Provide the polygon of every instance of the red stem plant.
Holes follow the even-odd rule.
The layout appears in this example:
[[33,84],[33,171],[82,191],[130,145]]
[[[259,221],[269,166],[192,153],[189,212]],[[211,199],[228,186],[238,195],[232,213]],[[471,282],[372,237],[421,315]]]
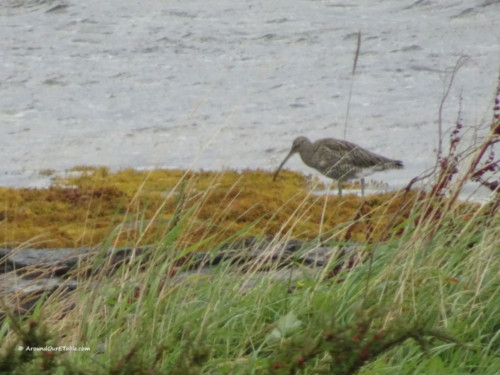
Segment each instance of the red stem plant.
[[[500,168],[500,159],[495,157],[494,145],[500,142],[500,75],[499,77],[493,111],[493,118],[489,133],[483,138],[479,144],[462,151],[458,150],[462,139],[461,135],[463,127],[460,117],[460,111],[455,127],[451,133],[448,151],[446,155],[442,155],[442,137],[441,112],[455,75],[463,62],[459,60],[453,71],[448,88],[441,102],[439,120],[439,143],[437,161],[432,171],[425,175],[414,178],[407,186],[405,190],[409,192],[412,186],[417,182],[435,175],[436,179],[428,195],[428,203],[418,221],[429,219],[433,222],[437,222],[443,213],[456,202],[465,184],[469,181],[477,182],[492,191],[492,196],[489,201],[486,214],[493,215],[500,209],[500,179],[498,175]],[[453,178],[461,172],[460,178]]]

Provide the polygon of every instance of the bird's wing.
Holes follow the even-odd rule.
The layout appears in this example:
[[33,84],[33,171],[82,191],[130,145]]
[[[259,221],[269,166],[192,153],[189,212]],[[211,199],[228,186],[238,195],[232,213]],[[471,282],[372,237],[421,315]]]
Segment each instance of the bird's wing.
[[338,163],[355,165],[359,167],[366,168],[374,166],[383,163],[390,162],[391,160],[379,155],[366,150],[355,144],[347,141],[331,139],[327,139],[318,147],[317,152],[321,153],[323,160],[331,165]]

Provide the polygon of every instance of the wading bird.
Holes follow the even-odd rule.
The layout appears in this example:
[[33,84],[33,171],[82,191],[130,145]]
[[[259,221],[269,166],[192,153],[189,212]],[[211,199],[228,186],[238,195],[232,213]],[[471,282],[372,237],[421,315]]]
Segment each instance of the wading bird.
[[387,158],[364,149],[357,145],[350,142],[331,138],[322,139],[312,142],[304,136],[300,136],[295,139],[289,153],[285,158],[276,171],[273,178],[273,182],[283,166],[293,154],[299,153],[302,160],[305,164],[317,170],[324,175],[338,181],[338,192],[340,197],[342,194],[342,183],[348,180],[360,178],[361,182],[361,192],[364,197],[364,177],[376,172],[391,169],[399,169],[404,167],[402,161]]

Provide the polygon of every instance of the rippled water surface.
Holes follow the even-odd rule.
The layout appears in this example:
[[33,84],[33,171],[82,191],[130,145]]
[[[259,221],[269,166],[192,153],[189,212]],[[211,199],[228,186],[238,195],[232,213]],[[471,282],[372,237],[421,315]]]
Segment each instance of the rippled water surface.
[[[275,169],[298,134],[315,139],[326,137],[343,138],[351,85],[352,93],[347,121],[347,139],[385,156],[403,160],[407,168],[373,176],[400,187],[434,163],[437,140],[438,108],[451,70],[461,55],[469,58],[456,77],[442,116],[445,130],[455,125],[461,101],[461,119],[466,128],[483,125],[492,119],[491,107],[500,67],[500,2],[483,0],[427,1],[386,0],[382,2],[354,0],[277,0],[273,1],[197,0],[108,0],[104,1],[2,0],[0,10],[0,186],[44,186],[48,179],[38,173],[45,169],[63,170],[78,165],[105,165],[115,168],[191,167],[215,170],[250,168]],[[361,34],[361,46],[355,77],[351,76],[358,30]],[[286,167],[310,173],[297,155]]]

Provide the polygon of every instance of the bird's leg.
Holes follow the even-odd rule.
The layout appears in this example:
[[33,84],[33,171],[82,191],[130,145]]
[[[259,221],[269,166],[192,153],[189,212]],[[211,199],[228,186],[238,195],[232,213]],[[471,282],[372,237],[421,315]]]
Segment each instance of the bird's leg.
[[360,180],[361,184],[361,196],[364,197],[365,189],[365,180],[363,176]]
[[338,192],[338,196],[341,197],[342,197],[342,181],[340,178],[337,182]]

